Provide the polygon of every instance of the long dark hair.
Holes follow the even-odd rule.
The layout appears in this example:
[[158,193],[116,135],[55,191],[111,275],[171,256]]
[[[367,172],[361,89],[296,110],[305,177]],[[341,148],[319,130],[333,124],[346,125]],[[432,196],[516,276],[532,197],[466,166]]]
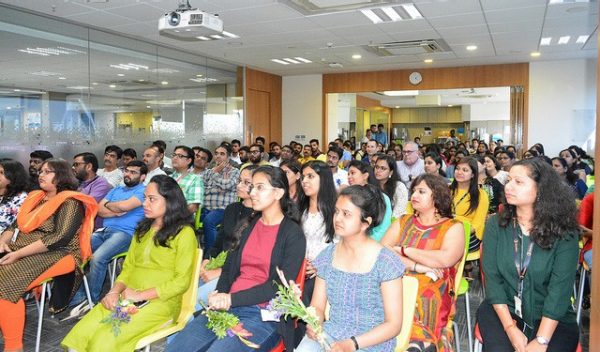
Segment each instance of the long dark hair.
[[0,204],[4,204],[10,201],[14,197],[24,191],[26,192],[29,191],[29,177],[23,165],[19,162],[12,159],[4,159],[0,161],[0,165],[4,170],[4,177],[11,182],[7,185],[6,193],[1,197]]
[[[265,175],[268,179],[271,186],[277,188],[284,190],[284,195],[279,201],[280,207],[283,215],[297,223],[299,223],[300,219],[295,203],[291,199],[289,195],[289,189],[287,177],[283,171],[279,167],[275,167],[268,165],[258,167],[253,173],[253,176],[260,173]],[[239,245],[243,233],[262,213],[254,210],[253,213],[248,217],[240,222],[236,228],[233,236],[235,239],[231,245],[231,250],[235,250]]]
[[452,200],[452,196],[445,180],[437,175],[427,174],[421,174],[412,181],[410,189],[410,194],[413,194],[414,190],[421,182],[425,182],[428,188],[432,191],[432,195],[434,206],[440,216],[448,218],[453,218]]
[[[319,211],[322,215],[326,226],[326,240],[328,243],[333,241],[335,230],[333,222],[333,218],[335,211],[335,202],[337,195],[333,181],[333,176],[330,167],[324,162],[317,160],[306,162],[302,167],[302,171],[309,167],[319,175],[319,190],[317,196],[317,206]],[[300,214],[302,214],[309,209],[310,202],[310,198],[306,196],[301,186],[299,190],[298,202]]]
[[359,170],[362,174],[368,173],[369,175],[367,183],[373,185],[378,186],[378,183],[374,175],[373,168],[369,165],[359,160],[353,160],[348,164],[348,169],[350,169],[350,167],[354,167]]
[[[296,159],[292,159],[288,160],[284,160],[280,163],[279,167],[281,168],[281,167],[285,166],[293,172],[297,174],[301,172],[302,166]],[[301,187],[301,182],[299,177],[296,183],[296,189],[297,195]],[[291,188],[292,185],[287,185]]]
[[568,163],[567,162],[564,158],[560,157],[555,157],[550,160],[552,161],[557,160],[566,170],[565,175],[567,182],[570,185],[575,185],[577,181],[580,178],[576,175],[575,175],[572,169],[568,167]]
[[369,236],[372,232],[373,228],[377,227],[382,222],[386,209],[385,203],[381,191],[374,185],[367,184],[366,186],[354,185],[345,188],[340,192],[339,197],[348,197],[353,204],[361,210],[361,222],[367,223],[366,219],[370,216],[372,220],[366,231]]
[[[170,248],[169,241],[177,236],[184,226],[191,226],[191,218],[187,209],[187,203],[183,193],[180,187],[176,181],[167,175],[157,175],[153,177],[148,185],[153,183],[157,185],[158,193],[165,198],[166,210],[163,219],[163,225],[155,234],[153,238],[155,245]],[[155,219],[144,218],[139,223],[135,231],[135,235],[138,242],[143,238],[150,229]]]
[[398,172],[397,171],[397,166],[396,162],[394,158],[388,155],[381,155],[377,160],[377,162],[384,161],[387,165],[391,173],[389,178],[385,182],[382,187],[380,184],[381,189],[392,201],[398,182],[400,181]]
[[[522,166],[526,168],[530,177],[534,180],[537,186],[537,196],[534,204],[533,227],[530,232],[531,240],[544,249],[550,249],[557,240],[570,236],[578,235],[580,231],[576,216],[577,210],[574,193],[570,187],[561,181],[557,173],[544,161],[538,158],[519,160],[512,166]],[[506,227],[517,220],[516,206],[505,203],[503,211],[499,215],[499,226]]]
[[441,157],[439,153],[433,152],[428,152],[423,159],[427,158],[427,157],[431,158],[434,162],[435,164],[440,166],[438,170],[438,174],[443,177],[445,178],[447,176],[443,169],[442,170],[443,164],[443,162]]
[[[478,164],[476,159],[472,157],[466,157],[461,159],[459,163],[457,163],[456,167],[462,164],[467,164],[471,170],[473,175],[472,179],[470,180],[468,192],[469,194],[469,208],[465,215],[472,213],[476,210],[479,204],[479,198],[478,173]],[[458,188],[458,183],[455,178],[450,186],[451,193],[452,193],[453,198],[457,192]]]

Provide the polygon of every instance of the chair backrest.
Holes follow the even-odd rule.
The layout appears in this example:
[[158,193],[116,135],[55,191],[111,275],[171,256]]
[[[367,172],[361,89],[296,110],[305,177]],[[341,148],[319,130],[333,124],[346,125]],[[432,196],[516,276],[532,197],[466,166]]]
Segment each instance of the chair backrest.
[[201,267],[202,257],[203,252],[200,248],[196,250],[196,255],[194,263],[194,270],[192,275],[192,279],[189,286],[187,290],[183,295],[182,300],[182,304],[181,308],[180,313],[177,319],[177,324],[186,324],[196,310],[195,308],[197,303],[197,294],[199,283],[199,279]]
[[464,268],[466,260],[468,253],[470,237],[471,230],[471,226],[470,222],[466,221],[462,221],[464,230],[465,240],[465,246],[462,258],[457,268],[457,271],[455,277],[454,287],[453,289],[455,294],[458,294],[461,280],[462,280]]
[[416,307],[416,303],[418,292],[418,280],[414,277],[406,275],[402,279],[403,290],[402,291],[402,327],[400,332],[396,339],[396,352],[404,352],[408,346]]

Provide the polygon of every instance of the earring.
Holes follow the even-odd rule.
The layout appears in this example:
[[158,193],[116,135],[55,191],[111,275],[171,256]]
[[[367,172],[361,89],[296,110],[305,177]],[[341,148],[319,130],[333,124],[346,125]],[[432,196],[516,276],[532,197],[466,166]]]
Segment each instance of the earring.
[[437,209],[436,208],[434,215],[434,217],[436,221],[437,223],[440,219],[441,218],[439,213]]

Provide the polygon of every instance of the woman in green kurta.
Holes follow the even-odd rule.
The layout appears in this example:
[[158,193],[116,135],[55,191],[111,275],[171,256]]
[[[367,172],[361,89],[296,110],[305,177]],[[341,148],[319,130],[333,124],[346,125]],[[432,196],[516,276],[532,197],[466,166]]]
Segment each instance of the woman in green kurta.
[[[167,176],[161,175],[154,177],[145,190],[144,211],[145,218],[139,224],[126,257],[122,272],[117,279],[114,286],[105,296],[100,304],[95,306],[69,333],[62,342],[63,346],[72,350],[81,352],[108,351],[133,351],[138,340],[151,333],[178,316],[183,293],[187,290],[192,280],[193,267],[197,246],[196,238],[193,230],[189,225],[189,214],[186,210],[187,205],[180,188],[175,181]],[[119,334],[115,337],[110,324],[100,322],[112,314],[120,298],[136,302],[149,301],[149,303],[132,315],[129,323],[121,325]]]
[[570,300],[578,261],[578,228],[574,195],[568,187],[564,185],[549,164],[538,158],[518,161],[510,170],[508,183],[505,188],[506,203],[503,211],[492,217],[487,221],[483,244],[482,267],[485,279],[486,299],[478,309],[478,322],[484,345],[484,351],[538,351],[551,352],[574,351],[578,342],[578,328]]

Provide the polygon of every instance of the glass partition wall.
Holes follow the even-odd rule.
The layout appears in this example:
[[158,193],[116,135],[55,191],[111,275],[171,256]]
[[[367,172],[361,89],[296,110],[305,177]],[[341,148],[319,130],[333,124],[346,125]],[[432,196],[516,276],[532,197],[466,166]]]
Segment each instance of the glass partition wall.
[[68,160],[76,153],[90,151],[100,156],[107,144],[116,144],[123,148],[134,148],[140,156],[145,146],[158,139],[166,140],[169,152],[177,144],[198,145],[213,148],[223,140],[241,139],[243,130],[243,98],[236,96],[237,72],[236,66],[151,43],[118,35],[0,6],[0,49],[2,53],[0,83],[0,157],[10,157],[27,162],[30,150],[45,149]]

